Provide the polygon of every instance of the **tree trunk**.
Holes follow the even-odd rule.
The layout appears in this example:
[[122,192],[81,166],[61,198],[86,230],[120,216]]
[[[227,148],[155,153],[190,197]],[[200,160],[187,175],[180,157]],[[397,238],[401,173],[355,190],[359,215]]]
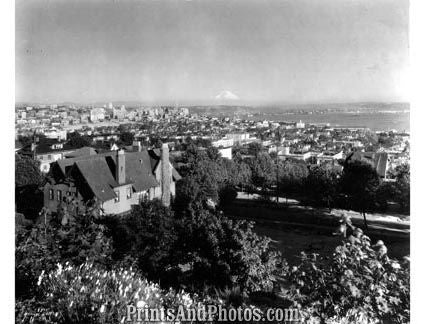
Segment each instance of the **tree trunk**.
[[368,226],[366,216],[366,214],[363,210],[362,215],[363,213],[364,223],[365,228],[368,232]]

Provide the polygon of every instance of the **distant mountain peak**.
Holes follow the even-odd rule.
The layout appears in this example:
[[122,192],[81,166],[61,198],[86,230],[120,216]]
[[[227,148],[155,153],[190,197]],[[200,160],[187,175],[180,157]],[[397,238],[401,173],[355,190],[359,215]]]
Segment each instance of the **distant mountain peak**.
[[215,97],[216,100],[239,100],[239,97],[230,91],[226,90],[223,90],[217,95]]

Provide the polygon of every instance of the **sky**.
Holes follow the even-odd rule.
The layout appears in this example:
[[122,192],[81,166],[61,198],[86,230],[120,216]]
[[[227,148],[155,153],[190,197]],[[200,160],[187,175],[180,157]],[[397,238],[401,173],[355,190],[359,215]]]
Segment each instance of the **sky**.
[[59,102],[138,101],[145,102],[214,103],[225,93],[243,103],[393,101],[407,101],[406,82],[409,60],[409,4],[407,0],[194,0],[85,0],[16,0],[15,12],[16,20],[15,45],[16,101],[55,103]]

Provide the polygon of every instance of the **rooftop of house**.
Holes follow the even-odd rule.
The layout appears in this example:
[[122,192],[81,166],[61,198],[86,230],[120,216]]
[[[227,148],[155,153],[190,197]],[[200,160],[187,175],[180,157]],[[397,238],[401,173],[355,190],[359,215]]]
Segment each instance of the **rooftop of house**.
[[[115,198],[114,188],[124,185],[118,183],[115,177],[115,173],[117,160],[117,151],[109,151],[109,152],[92,155],[84,155],[76,157],[59,160],[53,163],[49,175],[50,181],[56,183],[64,180],[67,178],[75,178],[81,175],[93,194],[101,201],[106,201]],[[135,192],[140,192],[160,185],[153,174],[160,160],[161,155],[160,150],[144,150],[140,152],[125,152],[125,184],[131,184]],[[174,181],[176,181],[182,178],[173,167],[172,174]]]
[[36,144],[36,154],[44,154],[57,152],[62,151],[66,151],[75,150],[75,148],[67,143],[67,142],[56,140],[58,139],[47,139],[49,138],[45,139],[40,143]]
[[66,158],[73,158],[83,156],[92,155],[96,155],[97,153],[95,149],[91,147],[81,147],[83,148],[76,149],[76,150],[66,154],[65,155]]

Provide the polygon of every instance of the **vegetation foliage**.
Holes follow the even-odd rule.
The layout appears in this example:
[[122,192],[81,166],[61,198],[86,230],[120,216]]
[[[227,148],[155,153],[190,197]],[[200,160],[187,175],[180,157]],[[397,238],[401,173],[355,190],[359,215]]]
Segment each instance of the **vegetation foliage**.
[[[409,320],[410,295],[408,258],[402,262],[389,258],[383,241],[372,246],[369,238],[360,230],[350,226],[354,232],[338,246],[331,258],[303,253],[297,266],[289,268],[281,255],[272,248],[271,239],[255,234],[253,223],[227,218],[220,209],[233,201],[240,189],[268,197],[273,193],[302,195],[310,205],[330,208],[345,206],[363,213],[381,208],[389,200],[397,200],[404,210],[409,208],[410,169],[406,166],[398,167],[394,184],[384,184],[371,166],[357,162],[340,167],[331,165],[310,166],[288,162],[277,162],[254,145],[250,149],[253,155],[247,161],[239,158],[232,161],[221,158],[217,149],[210,147],[205,150],[198,149],[194,143],[190,143],[180,163],[179,171],[183,176],[171,207],[163,207],[159,201],[142,202],[126,216],[100,217],[98,206],[94,205],[74,214],[64,209],[56,215],[50,215],[43,210],[36,221],[29,221],[17,213],[16,244],[16,320],[27,323],[118,323],[125,308],[130,303],[153,306],[199,305],[219,302],[218,295],[226,290],[233,300],[245,301],[259,292],[272,294],[280,286],[284,287],[283,296],[288,302],[301,309],[305,317],[324,323],[403,323]],[[16,187],[39,185],[42,180],[37,165],[30,159],[17,160]]]

